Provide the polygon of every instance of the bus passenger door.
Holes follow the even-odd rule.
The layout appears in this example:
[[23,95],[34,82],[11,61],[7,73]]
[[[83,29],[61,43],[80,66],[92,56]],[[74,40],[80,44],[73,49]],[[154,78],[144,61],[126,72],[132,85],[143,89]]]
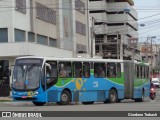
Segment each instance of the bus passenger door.
[[58,79],[57,68],[57,62],[51,61],[47,61],[45,64],[45,74],[46,78],[45,76],[46,81],[45,79],[46,85],[46,91],[48,89],[57,83]]
[[48,102],[52,102],[57,101],[54,99],[57,99],[58,93],[58,92],[53,91],[55,90],[49,90],[50,88],[54,86],[57,82],[58,81],[57,66],[57,62],[53,61],[47,61],[45,64],[45,91],[47,92],[46,95],[47,93],[47,98]]

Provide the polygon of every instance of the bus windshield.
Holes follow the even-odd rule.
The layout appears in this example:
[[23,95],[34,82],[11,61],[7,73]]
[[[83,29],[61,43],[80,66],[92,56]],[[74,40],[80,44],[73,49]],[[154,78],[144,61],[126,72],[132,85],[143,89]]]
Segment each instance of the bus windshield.
[[15,66],[13,72],[13,79],[12,86],[13,84],[13,89],[20,90],[31,90],[35,89],[39,87],[39,84],[41,79],[41,75],[42,61],[38,63],[35,62],[39,62],[38,61],[34,62],[36,61],[34,59],[26,61],[26,59],[24,60],[17,60],[15,64]]

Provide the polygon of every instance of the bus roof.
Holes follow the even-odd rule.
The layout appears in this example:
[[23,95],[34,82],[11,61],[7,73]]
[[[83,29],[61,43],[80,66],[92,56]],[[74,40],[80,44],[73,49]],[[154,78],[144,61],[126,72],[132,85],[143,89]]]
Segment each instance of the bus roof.
[[[62,58],[50,57],[46,57],[32,56],[25,56],[23,57],[17,57],[16,59],[33,58],[37,58],[42,59],[45,61],[49,60],[50,62],[50,60],[61,61],[75,61],[80,62],[78,61],[91,62],[120,62],[118,63],[125,62],[134,62],[130,60],[113,59],[103,59],[89,58]],[[134,61],[135,64],[141,64],[149,66],[149,63],[146,63]]]

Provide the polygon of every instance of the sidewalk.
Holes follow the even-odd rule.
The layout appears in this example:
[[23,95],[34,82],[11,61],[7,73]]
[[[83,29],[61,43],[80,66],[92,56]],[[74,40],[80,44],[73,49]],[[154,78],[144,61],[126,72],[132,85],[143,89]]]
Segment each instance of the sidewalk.
[[5,101],[11,100],[13,99],[9,96],[7,97],[0,97],[0,101],[1,101],[5,100],[3,101],[7,100]]

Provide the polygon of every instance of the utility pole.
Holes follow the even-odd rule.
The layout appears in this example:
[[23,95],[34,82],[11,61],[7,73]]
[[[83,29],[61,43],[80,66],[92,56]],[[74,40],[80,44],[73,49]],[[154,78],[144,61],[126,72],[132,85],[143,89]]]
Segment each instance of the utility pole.
[[117,59],[119,59],[119,35],[117,31]]
[[147,64],[148,60],[148,41],[149,37],[148,35],[145,45],[145,61]]
[[153,50],[152,45],[152,37],[151,40],[151,69],[152,79],[153,77],[153,51],[152,48]]
[[91,58],[93,58],[93,47],[94,43],[93,45],[94,37],[94,29],[95,21],[94,17],[92,17],[92,21],[91,30]]
[[151,78],[153,78],[153,38],[156,38],[156,36],[149,37],[151,38]]
[[133,56],[132,57],[132,61],[134,61],[135,53],[135,48],[132,48]]
[[156,50],[156,57],[155,55],[156,59],[155,58],[156,62],[156,68],[158,66],[157,61],[158,61],[157,58],[158,54],[157,56],[157,48],[158,48],[157,44],[155,44]]

